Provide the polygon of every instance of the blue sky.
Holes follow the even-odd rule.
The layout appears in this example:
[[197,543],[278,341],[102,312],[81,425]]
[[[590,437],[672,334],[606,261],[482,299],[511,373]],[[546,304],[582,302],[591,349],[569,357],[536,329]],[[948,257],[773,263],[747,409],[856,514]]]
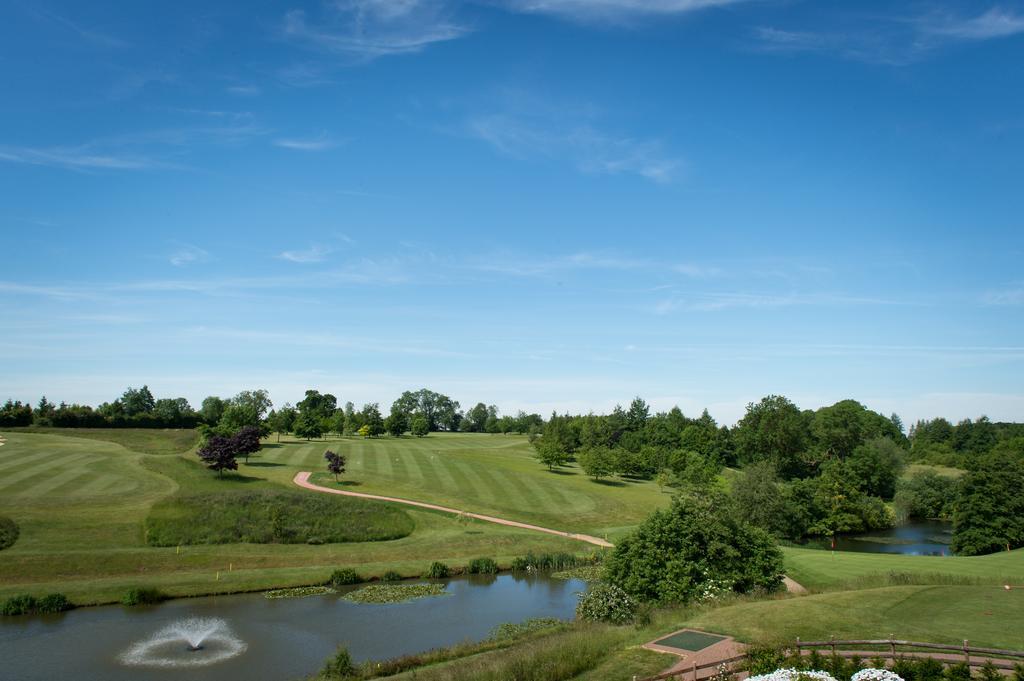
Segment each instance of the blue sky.
[[0,273],[0,398],[99,402],[146,382],[158,396],[201,397],[265,386],[279,405],[313,386],[354,402],[391,402],[403,389],[427,386],[467,403],[493,402],[502,409],[603,411],[640,393],[660,410],[676,405],[732,423],[750,400],[779,392],[810,408],[848,397],[909,420],[929,416],[1024,419],[1024,190],[1024,5],[980,2],[856,3],[755,0],[482,0],[475,2],[344,0],[337,2],[7,3],[0,29],[0,223],[3,263]]

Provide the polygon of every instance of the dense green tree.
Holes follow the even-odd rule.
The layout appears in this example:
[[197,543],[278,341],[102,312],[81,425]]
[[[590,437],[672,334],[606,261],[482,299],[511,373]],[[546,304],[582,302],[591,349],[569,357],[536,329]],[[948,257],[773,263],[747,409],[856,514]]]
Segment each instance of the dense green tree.
[[417,437],[426,437],[429,433],[429,424],[427,418],[422,415],[416,415],[411,419],[410,430],[413,435]]
[[152,411],[153,415],[163,420],[169,424],[182,424],[186,419],[190,419],[195,416],[195,412],[188,402],[186,398],[181,397],[170,399],[160,399],[156,400]]
[[318,390],[309,389],[305,391],[305,397],[295,405],[301,414],[310,414],[321,421],[332,416],[337,408],[337,398],[333,395],[325,393],[321,394]]
[[567,453],[560,447],[557,441],[542,437],[535,440],[533,444],[535,451],[534,456],[538,461],[552,470],[567,463],[569,458]]
[[848,459],[850,473],[855,477],[858,488],[867,495],[879,497],[885,500],[892,500],[896,492],[896,485],[906,466],[906,451],[887,437],[876,437],[855,448]]
[[748,404],[746,413],[734,429],[733,435],[739,460],[743,464],[764,460],[771,462],[780,476],[787,479],[804,475],[809,471],[803,454],[810,442],[808,422],[803,413],[785,397],[772,395],[764,398],[759,402]]
[[444,430],[451,431],[458,430],[462,417],[459,403],[444,395],[424,388],[418,391],[406,391],[393,403],[392,410],[402,411],[409,420],[416,415],[423,415],[427,420],[430,431]]
[[491,414],[496,413],[496,407],[489,407],[481,401],[467,411],[461,423],[461,429],[467,432],[484,432],[486,423],[488,418]]
[[631,401],[630,406],[626,414],[626,429],[633,431],[639,431],[643,429],[649,416],[649,406],[643,399],[638,396]]
[[781,585],[783,568],[782,554],[766,532],[738,519],[730,512],[728,500],[717,494],[709,493],[702,495],[682,495],[674,499],[670,508],[656,511],[643,522],[635,532],[619,542],[605,562],[605,579],[640,601],[668,603],[685,603],[700,598],[705,589],[722,589],[742,593],[757,589],[776,590]]
[[227,405],[226,401],[216,396],[209,396],[203,400],[199,413],[204,423],[210,426],[216,426],[219,422]]
[[155,398],[145,384],[139,390],[131,387],[127,388],[120,399],[124,414],[129,417],[141,414],[152,412],[155,405]]
[[384,427],[387,433],[394,437],[399,437],[409,429],[407,419],[404,413],[393,410],[384,421]]
[[605,447],[594,447],[578,451],[576,457],[577,461],[586,474],[596,480],[612,475],[616,472],[616,456],[612,449]]
[[309,440],[313,438],[319,438],[323,433],[320,420],[315,414],[308,412],[299,414],[293,426],[293,431],[296,436]]
[[31,425],[33,420],[33,411],[31,405],[8,399],[0,410],[0,427],[18,427]]
[[954,553],[961,555],[980,555],[1024,546],[1024,444],[1024,437],[999,443],[990,453],[977,458],[960,482],[960,491],[953,517],[954,527],[951,547]]
[[760,461],[748,465],[740,476],[732,481],[731,495],[736,513],[741,520],[761,528],[778,537],[791,537],[793,531],[784,488],[778,479],[774,466],[769,461]]
[[924,470],[914,474],[908,479],[898,481],[895,497],[895,506],[899,514],[904,517],[919,519],[951,519],[956,498],[958,494],[957,480],[951,477],[939,474],[932,470]]
[[367,436],[372,437],[378,437],[385,432],[385,427],[384,420],[381,414],[378,403],[367,403],[360,412],[362,424],[367,430]]

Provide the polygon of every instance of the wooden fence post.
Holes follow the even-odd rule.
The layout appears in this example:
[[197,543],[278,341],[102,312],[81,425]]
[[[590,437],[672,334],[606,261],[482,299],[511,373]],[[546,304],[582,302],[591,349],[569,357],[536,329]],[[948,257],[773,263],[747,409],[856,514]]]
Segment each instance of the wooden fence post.
[[970,666],[970,662],[969,641],[966,639],[964,639],[963,644],[963,648],[966,665]]
[[836,648],[836,641],[835,636],[833,633],[830,637],[832,655],[833,659],[837,655]]
[[801,640],[799,636],[796,639],[795,650],[796,648],[796,654],[798,658],[802,656],[801,644]]
[[891,657],[895,663],[896,657],[896,645],[894,639],[894,634],[890,633],[890,645]]

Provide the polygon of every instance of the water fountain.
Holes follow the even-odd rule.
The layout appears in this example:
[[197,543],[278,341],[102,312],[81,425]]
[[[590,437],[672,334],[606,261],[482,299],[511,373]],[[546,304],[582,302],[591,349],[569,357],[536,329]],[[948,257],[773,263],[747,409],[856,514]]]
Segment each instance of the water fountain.
[[170,667],[197,667],[218,663],[234,657],[245,651],[247,644],[235,636],[226,622],[218,618],[188,618],[171,623],[148,638],[134,644],[120,655],[118,659],[123,664],[131,666]]

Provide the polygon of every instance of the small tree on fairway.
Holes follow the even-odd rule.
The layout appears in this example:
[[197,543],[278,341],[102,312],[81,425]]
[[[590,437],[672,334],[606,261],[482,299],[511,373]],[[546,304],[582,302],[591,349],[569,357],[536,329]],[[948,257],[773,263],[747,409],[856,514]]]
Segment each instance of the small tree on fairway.
[[300,415],[293,426],[295,435],[307,439],[316,438],[321,436],[322,430],[319,419],[315,416],[311,414],[306,413]]
[[426,417],[421,415],[417,415],[412,419],[411,426],[411,431],[414,436],[421,437],[427,436],[429,432],[429,423]]
[[389,416],[384,420],[384,426],[389,435],[396,437],[400,437],[408,428],[406,416],[402,412],[393,410]]
[[357,431],[358,434],[365,438],[369,438],[370,436],[371,430],[369,425],[362,425]]
[[568,456],[560,446],[558,442],[551,439],[540,438],[534,442],[535,452],[535,457],[541,463],[547,466],[549,470],[554,470],[556,467],[564,465],[568,460]]
[[260,450],[260,431],[258,427],[249,425],[239,429],[231,438],[234,444],[236,455],[244,455],[247,464],[250,453],[253,454]]
[[615,472],[615,457],[613,452],[605,447],[594,447],[580,451],[577,455],[577,460],[587,475],[591,476],[594,480],[598,480]]
[[237,450],[234,438],[230,438],[219,435],[211,435],[204,446],[198,450],[198,455],[211,470],[216,470],[221,478],[223,470],[237,470],[238,466],[236,459]]
[[327,468],[335,477],[337,483],[338,480],[338,476],[345,472],[345,465],[346,461],[344,456],[329,450],[325,452],[324,457],[327,462]]

